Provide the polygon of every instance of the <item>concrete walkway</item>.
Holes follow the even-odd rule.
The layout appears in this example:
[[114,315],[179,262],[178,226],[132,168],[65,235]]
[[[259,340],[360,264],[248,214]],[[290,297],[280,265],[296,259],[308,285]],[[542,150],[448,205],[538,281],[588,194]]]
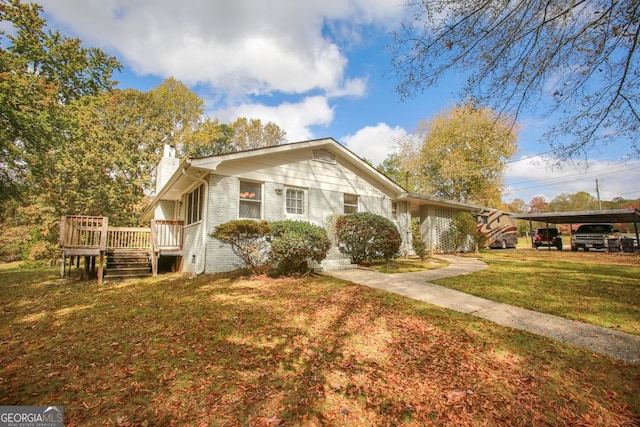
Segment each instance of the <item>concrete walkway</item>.
[[328,271],[322,274],[394,293],[485,319],[501,325],[527,331],[577,346],[633,364],[640,364],[640,336],[625,333],[601,327],[496,302],[433,284],[427,282],[433,280],[472,273],[487,268],[487,265],[477,259],[452,256],[437,256],[450,264],[445,268],[412,273],[386,274],[364,269],[359,269]]

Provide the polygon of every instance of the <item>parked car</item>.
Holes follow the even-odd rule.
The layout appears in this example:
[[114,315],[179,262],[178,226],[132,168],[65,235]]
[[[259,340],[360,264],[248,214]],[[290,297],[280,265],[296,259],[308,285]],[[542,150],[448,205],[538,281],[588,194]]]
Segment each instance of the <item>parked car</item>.
[[609,247],[608,243],[609,239],[614,240],[619,237],[619,231],[615,229],[612,224],[605,224],[596,223],[592,224],[581,224],[576,231],[572,232],[571,241],[571,251],[578,251],[581,247],[585,252],[591,249],[604,249]]
[[536,249],[542,246],[545,247],[556,247],[558,251],[563,249],[561,236],[557,228],[537,228],[533,234],[533,244]]

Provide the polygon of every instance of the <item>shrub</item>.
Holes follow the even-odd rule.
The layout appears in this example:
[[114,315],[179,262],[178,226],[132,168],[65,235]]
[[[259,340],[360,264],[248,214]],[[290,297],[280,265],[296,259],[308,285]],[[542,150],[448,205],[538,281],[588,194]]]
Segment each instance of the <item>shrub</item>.
[[267,221],[244,220],[234,220],[218,225],[210,235],[222,242],[230,245],[233,251],[238,257],[242,259],[246,266],[252,270],[254,274],[259,274],[258,267],[265,264],[268,260],[268,250],[269,244],[267,239],[271,231],[271,226]]
[[372,213],[365,212],[342,215],[336,220],[337,238],[345,253],[349,255],[354,263],[368,262],[377,259],[391,259],[397,255],[401,244],[401,237],[395,225],[388,219]]
[[488,239],[488,236],[478,231],[476,231],[475,236],[475,245],[474,252],[477,251],[486,247]]
[[427,247],[422,237],[419,220],[415,217],[412,221],[412,244],[414,251],[421,261],[425,260],[427,253]]
[[277,263],[277,274],[284,275],[308,272],[308,260],[320,262],[325,258],[331,246],[331,243],[326,230],[322,227],[307,222],[287,220],[272,223],[271,242],[271,259]]
[[477,224],[470,212],[460,211],[453,216],[449,231],[450,236],[453,242],[454,248],[454,252],[460,251],[466,242],[471,238],[475,246],[477,239],[478,232],[477,229]]
[[29,248],[29,253],[27,259],[30,261],[46,261],[53,266],[57,257],[57,247],[49,242],[45,241],[37,241],[32,244]]
[[333,245],[338,245],[336,223],[341,214],[334,213],[326,217],[326,227],[329,238]]
[[0,262],[8,262],[17,261],[25,258],[24,255],[25,249],[28,245],[31,235],[31,227],[27,225],[15,226],[7,226],[0,223]]

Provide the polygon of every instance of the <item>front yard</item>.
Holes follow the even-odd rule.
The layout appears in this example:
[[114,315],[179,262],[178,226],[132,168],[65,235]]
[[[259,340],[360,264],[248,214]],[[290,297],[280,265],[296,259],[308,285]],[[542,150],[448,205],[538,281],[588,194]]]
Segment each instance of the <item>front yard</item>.
[[492,267],[469,276],[461,276],[433,281],[437,284],[489,299],[589,323],[633,334],[640,335],[640,255],[599,252],[577,252],[540,249],[536,250],[487,250],[478,256]]
[[[95,282],[64,282],[57,278],[58,270],[28,270],[0,267],[1,345],[0,405],[64,405],[66,425],[253,425],[568,425],[632,426],[640,423],[640,368],[543,338],[383,292],[322,277],[283,279],[214,275],[193,278],[176,275],[111,283],[98,288]],[[500,269],[505,261],[496,260],[490,264]]]

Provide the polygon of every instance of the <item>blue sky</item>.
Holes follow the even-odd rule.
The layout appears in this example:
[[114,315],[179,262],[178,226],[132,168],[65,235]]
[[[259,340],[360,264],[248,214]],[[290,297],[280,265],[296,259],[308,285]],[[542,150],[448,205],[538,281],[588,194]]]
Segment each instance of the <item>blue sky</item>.
[[[187,0],[41,0],[50,28],[60,29],[64,34],[81,38],[86,45],[98,47],[117,57],[125,68],[118,78],[121,88],[130,87],[147,91],[171,75],[186,84],[205,100],[207,114],[229,123],[239,116],[274,122],[284,129],[290,142],[321,137],[332,137],[377,165],[395,148],[396,141],[415,129],[420,121],[455,105],[463,77],[451,73],[439,86],[405,101],[395,92],[397,81],[391,69],[391,56],[386,47],[391,41],[390,33],[399,27],[407,12],[402,1],[390,0],[218,0],[209,1]],[[517,155],[510,162],[505,181],[508,189],[504,201],[520,198],[527,202],[539,195],[550,201],[559,194],[586,191],[595,196],[595,179],[599,180],[601,199],[640,197],[640,161],[620,161],[625,152],[624,145],[609,147],[606,151],[589,153],[589,158],[577,164],[565,164],[562,169],[550,167],[556,162],[545,155],[549,148],[538,140],[551,122],[540,118],[540,111],[521,118]]]

